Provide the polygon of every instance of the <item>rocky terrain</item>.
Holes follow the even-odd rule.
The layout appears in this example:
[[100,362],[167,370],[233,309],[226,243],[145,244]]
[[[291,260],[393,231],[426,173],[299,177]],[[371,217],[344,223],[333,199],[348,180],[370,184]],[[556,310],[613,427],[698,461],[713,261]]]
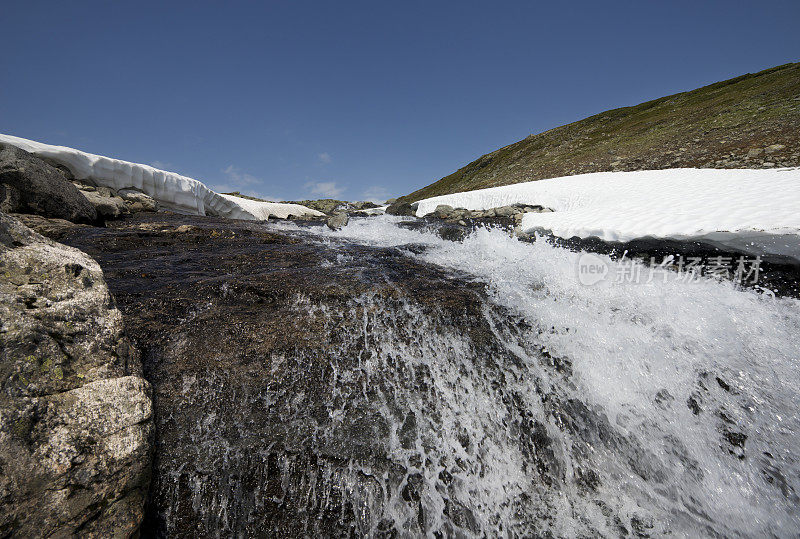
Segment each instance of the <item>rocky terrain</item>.
[[400,199],[397,203],[407,203],[439,195],[535,180],[593,172],[675,168],[762,168],[800,166],[800,63],[784,65],[629,107],[607,111],[586,119],[530,136],[518,142],[484,155],[453,173]]
[[[100,266],[85,254],[42,237],[0,211],[0,425],[0,537],[52,536],[123,537],[136,533],[141,521],[149,481],[153,430],[150,385],[143,379],[139,354],[125,335],[123,319],[108,291]],[[56,225],[75,226],[65,221],[55,221]]]

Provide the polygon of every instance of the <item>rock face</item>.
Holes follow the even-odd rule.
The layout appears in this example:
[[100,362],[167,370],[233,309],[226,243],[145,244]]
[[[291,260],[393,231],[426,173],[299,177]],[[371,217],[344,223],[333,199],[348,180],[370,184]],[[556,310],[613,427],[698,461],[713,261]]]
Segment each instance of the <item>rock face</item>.
[[142,378],[140,357],[125,335],[121,315],[112,300],[98,264],[81,251],[47,240],[4,213],[0,213],[0,537],[62,536],[121,537],[135,534],[140,526],[149,478],[153,429],[150,385]]
[[93,206],[80,192],[77,188],[68,181],[60,171],[38,158],[18,148],[5,144],[0,144],[0,211],[38,214],[48,217],[60,218],[82,223],[94,223],[97,219],[97,214]]

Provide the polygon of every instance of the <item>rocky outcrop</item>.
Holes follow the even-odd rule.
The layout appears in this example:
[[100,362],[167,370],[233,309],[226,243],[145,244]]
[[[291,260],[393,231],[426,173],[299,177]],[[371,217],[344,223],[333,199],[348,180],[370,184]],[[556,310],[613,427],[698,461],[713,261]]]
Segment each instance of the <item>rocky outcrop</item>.
[[60,171],[44,161],[14,146],[0,143],[0,211],[38,214],[44,216],[65,219],[75,222],[92,223],[97,220],[97,213],[94,207],[80,192],[77,188],[68,181]]
[[82,181],[73,181],[73,183],[95,208],[99,217],[105,220],[118,218],[125,215],[142,211],[150,212],[157,211],[158,203],[151,197],[135,189],[123,189],[116,191],[107,187],[98,186]]
[[114,305],[99,265],[82,251],[47,240],[4,213],[0,213],[0,537],[66,536],[123,537],[135,534],[141,523],[150,470],[153,425],[150,386],[142,377],[139,355],[125,335],[121,314]]

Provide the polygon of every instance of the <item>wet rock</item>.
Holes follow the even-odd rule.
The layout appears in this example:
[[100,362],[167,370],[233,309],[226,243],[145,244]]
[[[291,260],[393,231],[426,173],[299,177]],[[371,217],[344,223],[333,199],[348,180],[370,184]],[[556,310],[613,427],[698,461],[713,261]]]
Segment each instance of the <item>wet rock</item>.
[[0,213],[0,384],[0,536],[72,536],[103,537],[135,535],[141,523],[149,478],[152,443],[152,405],[149,385],[142,377],[139,356],[125,335],[121,313],[115,307],[98,264],[83,252],[49,241],[9,216]]
[[34,231],[50,239],[57,241],[67,233],[77,227],[86,227],[90,225],[74,223],[63,219],[48,218],[33,214],[12,214],[12,216]]
[[16,147],[0,143],[0,211],[11,213],[30,213],[82,223],[93,223],[98,220],[96,210],[65,177],[62,173],[44,161]]
[[349,221],[348,214],[344,212],[339,212],[328,218],[327,222],[327,226],[333,230],[337,230],[347,225]]

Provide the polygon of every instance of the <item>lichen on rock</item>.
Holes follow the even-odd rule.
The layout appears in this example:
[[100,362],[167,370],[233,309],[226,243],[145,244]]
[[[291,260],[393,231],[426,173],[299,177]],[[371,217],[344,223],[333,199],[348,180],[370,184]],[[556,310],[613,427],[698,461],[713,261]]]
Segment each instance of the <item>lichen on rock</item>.
[[130,536],[139,528],[149,479],[153,427],[150,385],[142,377],[139,355],[126,336],[121,315],[111,297],[98,264],[85,253],[44,238],[10,216],[0,213],[0,536]]

